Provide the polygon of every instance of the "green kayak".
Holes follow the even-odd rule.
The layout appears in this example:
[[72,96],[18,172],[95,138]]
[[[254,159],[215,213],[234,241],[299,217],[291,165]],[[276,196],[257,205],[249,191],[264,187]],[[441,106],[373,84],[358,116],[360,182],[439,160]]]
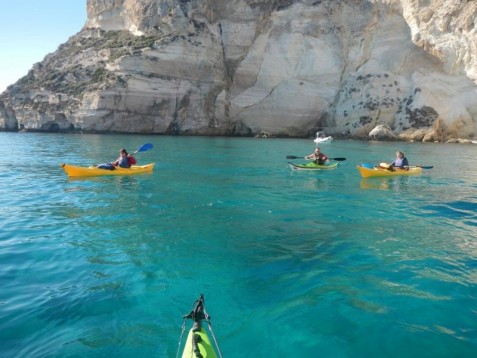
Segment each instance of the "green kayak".
[[[204,296],[201,294],[199,298],[195,303],[190,313],[183,316],[184,320],[184,323],[182,327],[181,342],[185,327],[185,323],[187,319],[192,319],[194,322],[192,327],[189,331],[188,336],[183,351],[182,358],[213,358],[222,357],[221,353],[212,330],[210,321],[210,317],[205,310],[204,301]],[[213,346],[206,330],[202,326],[202,320],[205,320],[208,324],[209,331],[214,339],[215,345],[219,354],[217,354]],[[180,341],[179,343],[179,350],[180,348]]]
[[337,168],[339,163],[333,163],[324,165],[320,165],[313,162],[302,164],[294,164],[290,162],[288,162],[289,165],[292,170],[328,170]]

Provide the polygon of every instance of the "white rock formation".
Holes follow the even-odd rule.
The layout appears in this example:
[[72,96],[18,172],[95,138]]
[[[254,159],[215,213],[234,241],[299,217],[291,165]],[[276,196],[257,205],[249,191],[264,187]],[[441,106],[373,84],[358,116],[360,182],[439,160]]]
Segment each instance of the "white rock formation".
[[325,129],[328,135],[367,138],[376,126],[388,127],[403,140],[446,141],[451,138],[474,138],[477,133],[477,66],[476,1],[444,0],[415,1],[411,0],[278,0],[273,2],[260,0],[87,0],[88,19],[83,30],[33,68],[28,75],[0,96],[0,128],[8,130],[41,130],[229,135],[254,135],[265,132],[273,136],[311,136],[319,129]]
[[369,137],[373,140],[394,140],[396,137],[392,131],[391,130],[391,129],[384,125],[377,125],[376,127],[372,129],[369,133]]

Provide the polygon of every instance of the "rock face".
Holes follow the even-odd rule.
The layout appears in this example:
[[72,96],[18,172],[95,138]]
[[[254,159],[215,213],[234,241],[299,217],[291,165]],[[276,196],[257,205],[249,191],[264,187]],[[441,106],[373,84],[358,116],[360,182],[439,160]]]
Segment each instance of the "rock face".
[[12,130],[154,133],[165,134],[250,136],[265,133],[271,136],[309,137],[322,128],[328,135],[367,138],[375,127],[388,129],[384,137],[406,140],[445,141],[454,138],[474,138],[477,132],[477,2],[457,0],[274,0],[87,0],[88,19],[81,32],[73,36],[0,96],[0,129]]

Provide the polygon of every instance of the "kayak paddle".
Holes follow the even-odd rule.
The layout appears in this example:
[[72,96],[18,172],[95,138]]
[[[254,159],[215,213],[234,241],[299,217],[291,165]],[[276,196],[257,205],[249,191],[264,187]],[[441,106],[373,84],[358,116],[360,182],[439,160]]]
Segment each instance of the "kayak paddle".
[[143,145],[134,152],[131,154],[137,154],[135,153],[147,151],[153,148],[153,144],[149,143],[147,143]]
[[[290,155],[286,156],[286,159],[304,159],[304,156],[299,156]],[[339,157],[337,158],[329,158],[330,160],[341,161],[345,161],[346,159],[347,158]]]

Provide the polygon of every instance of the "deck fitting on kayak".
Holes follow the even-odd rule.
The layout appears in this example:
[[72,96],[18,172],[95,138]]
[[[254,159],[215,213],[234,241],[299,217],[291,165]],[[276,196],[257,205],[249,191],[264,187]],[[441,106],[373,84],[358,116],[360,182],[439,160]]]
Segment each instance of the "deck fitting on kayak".
[[[187,319],[191,319],[195,322],[189,332],[182,355],[182,358],[214,358],[218,357],[223,358],[215,336],[213,332],[210,320],[211,318],[205,310],[204,299],[203,293],[201,294],[198,300],[196,300],[190,313],[183,316],[184,321],[182,327],[181,336],[180,336],[176,358],[179,356],[181,344],[185,329]],[[213,347],[206,331],[202,326],[202,320],[205,320],[208,324],[208,328],[213,338],[218,355],[216,353]]]

